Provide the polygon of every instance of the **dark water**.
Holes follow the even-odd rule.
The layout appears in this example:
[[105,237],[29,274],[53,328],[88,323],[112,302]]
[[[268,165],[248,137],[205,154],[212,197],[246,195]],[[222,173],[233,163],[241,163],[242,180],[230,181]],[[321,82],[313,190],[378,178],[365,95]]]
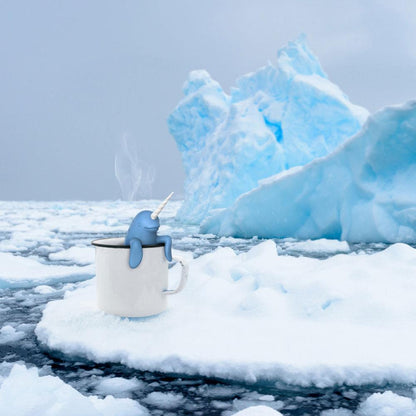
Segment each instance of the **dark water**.
[[[40,367],[43,374],[54,374],[84,394],[102,395],[96,388],[100,381],[114,377],[137,378],[141,385],[135,391],[120,393],[117,397],[129,397],[137,400],[148,409],[152,415],[229,415],[249,406],[266,405],[281,411],[285,416],[320,415],[323,410],[342,407],[353,410],[372,393],[390,390],[403,395],[411,396],[413,386],[401,385],[371,385],[356,387],[344,386],[322,389],[314,387],[306,388],[277,383],[249,384],[202,377],[188,377],[178,374],[166,374],[138,371],[116,363],[100,364],[48,350],[38,342],[33,330],[41,318],[43,309],[49,301],[62,298],[66,290],[77,288],[78,283],[48,283],[54,290],[49,293],[33,288],[0,289],[0,328],[7,324],[24,333],[24,339],[0,345],[0,362],[10,362],[23,361],[27,365]],[[130,206],[124,216],[118,214],[117,221],[106,223],[107,210],[112,208],[121,211],[120,205],[101,205],[98,212],[85,203],[59,204],[55,206],[51,204],[24,206],[23,212],[15,211],[21,205],[2,204],[0,211],[6,219],[0,228],[0,251],[7,251],[20,256],[36,256],[45,263],[70,265],[71,261],[51,261],[48,257],[50,253],[62,251],[76,244],[88,244],[94,239],[124,235],[120,228],[127,227],[135,207]],[[175,249],[191,251],[197,256],[211,251],[220,246],[228,246],[237,251],[246,251],[261,241],[257,240],[226,239],[208,235],[200,235],[196,228],[176,223],[172,215],[166,218],[167,231],[173,237]],[[276,240],[277,248],[281,255],[307,256],[324,259],[335,254],[337,250],[308,249],[290,240]],[[173,393],[179,403],[168,408],[162,404],[145,402],[150,392]],[[76,228],[73,232],[60,225],[80,211],[84,212],[83,218],[88,220],[84,231]],[[374,252],[386,248],[385,244],[356,244],[347,246],[348,252]],[[46,234],[35,235],[25,240],[21,230],[29,235],[34,223],[40,229],[46,229]],[[99,228],[102,223],[104,230],[91,232],[88,228]]]

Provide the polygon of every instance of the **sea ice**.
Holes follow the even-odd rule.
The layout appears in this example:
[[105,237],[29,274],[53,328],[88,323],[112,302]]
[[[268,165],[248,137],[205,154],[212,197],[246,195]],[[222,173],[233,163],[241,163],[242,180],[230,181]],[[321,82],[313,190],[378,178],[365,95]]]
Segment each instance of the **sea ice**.
[[362,108],[351,104],[345,94],[335,85],[329,81],[318,60],[309,49],[303,35],[279,51],[276,66],[271,63],[253,73],[248,74],[237,80],[237,86],[231,90],[231,95],[226,94],[218,83],[204,70],[192,71],[183,89],[185,96],[169,116],[168,125],[181,153],[186,175],[185,188],[185,201],[178,214],[183,221],[198,223],[211,209],[229,207],[238,196],[258,186],[258,181],[295,166],[303,165],[316,158],[327,155],[338,145],[357,132],[368,116],[368,112]]
[[16,342],[20,340],[25,337],[25,333],[21,331],[16,331],[16,329],[10,325],[4,325],[0,330],[0,345],[3,344],[8,344]]
[[416,416],[416,401],[414,399],[396,394],[390,391],[385,391],[387,392],[373,394],[360,404],[356,412],[345,409],[338,409],[323,411],[320,416]]
[[0,288],[13,287],[28,287],[46,283],[55,282],[84,280],[90,278],[94,275],[94,266],[73,266],[49,265],[41,263],[35,258],[16,256],[10,253],[4,253],[0,252]]
[[233,416],[283,416],[281,413],[267,406],[252,406],[233,414],[235,415]]
[[[142,319],[128,319],[105,314],[96,308],[94,279],[83,283],[82,287],[67,294],[64,299],[49,302],[36,329],[38,339],[51,348],[67,354],[87,357],[98,362],[119,362],[137,369],[175,373],[196,374],[249,381],[270,380],[302,385],[330,386],[338,384],[358,384],[394,382],[416,383],[416,336],[411,329],[416,319],[416,304],[413,297],[416,292],[416,250],[405,244],[396,244],[376,254],[340,254],[324,260],[303,257],[279,256],[274,242],[270,240],[259,244],[246,253],[237,254],[230,248],[222,248],[190,261],[189,282],[182,292],[169,298],[170,306],[166,312],[154,317]],[[179,265],[171,269],[172,283],[181,276]]]
[[346,241],[333,240],[325,239],[320,239],[316,240],[294,241],[288,241],[282,242],[282,248],[284,248],[286,252],[292,253],[307,254],[324,254],[326,255],[340,253],[347,253],[351,251],[349,246]]
[[139,390],[143,388],[143,383],[136,378],[129,379],[118,377],[112,377],[103,379],[96,385],[94,389],[96,393],[109,395],[110,394],[117,397],[128,397],[132,391]]
[[[47,257],[53,253],[62,252],[68,261],[91,260],[91,253],[85,257],[78,249],[67,251],[69,238],[76,237],[75,246],[88,245],[92,237],[100,236],[104,234],[119,235],[126,232],[131,221],[139,210],[156,208],[161,201],[149,200],[132,202],[116,201],[87,202],[83,201],[47,202],[30,201],[26,202],[0,201],[0,213],[2,238],[0,242],[0,251],[18,254],[32,252]],[[178,201],[171,201],[161,214],[164,222],[166,218],[173,218],[180,204]],[[60,260],[60,257],[56,254],[55,260]]]
[[184,398],[182,394],[167,393],[159,392],[150,392],[143,401],[145,403],[148,405],[152,405],[160,409],[169,410],[177,408],[184,403]]
[[95,258],[94,249],[93,247],[77,246],[73,246],[68,249],[53,253],[49,254],[49,259],[55,261],[68,261],[72,263],[75,263],[79,265],[88,265],[94,263]]
[[238,237],[268,237],[308,239],[326,238],[346,240],[352,242],[416,242],[416,100],[403,105],[387,107],[370,117],[361,131],[329,155],[318,159],[302,167],[294,168],[262,181],[259,187],[243,195],[230,208],[215,213],[203,223],[200,231]]
[[28,369],[23,365],[15,364],[7,378],[0,380],[0,415],[27,416],[39,415],[48,416],[72,416],[76,415],[89,416],[136,416],[148,414],[146,409],[131,399],[116,399],[111,396],[101,399],[95,396],[86,397],[57,377],[53,376],[40,376],[36,367]]
[[234,416],[283,416],[281,413],[267,406],[261,406],[252,406],[240,411],[236,413],[234,413]]

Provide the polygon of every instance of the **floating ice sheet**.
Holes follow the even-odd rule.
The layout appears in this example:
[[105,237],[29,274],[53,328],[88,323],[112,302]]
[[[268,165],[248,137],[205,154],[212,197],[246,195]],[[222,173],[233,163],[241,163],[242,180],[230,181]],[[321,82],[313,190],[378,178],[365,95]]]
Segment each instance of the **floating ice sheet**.
[[49,259],[55,261],[66,261],[78,264],[79,265],[86,265],[94,263],[94,247],[77,246],[73,246],[68,249],[53,253],[49,254]]
[[[222,248],[191,261],[189,282],[183,292],[169,298],[170,308],[159,316],[143,319],[119,318],[97,310],[95,300],[95,284],[93,280],[83,283],[83,287],[68,294],[64,299],[49,303],[36,330],[39,340],[53,349],[101,362],[119,362],[135,368],[177,373],[196,374],[251,381],[262,380],[276,380],[301,385],[331,386],[337,384],[357,384],[393,382],[416,382],[416,337],[410,329],[416,320],[416,304],[413,297],[416,292],[416,250],[404,244],[396,244],[376,254],[340,254],[325,260],[278,255],[274,241],[267,241],[238,256],[231,248]],[[179,278],[180,270],[175,266],[171,271],[174,280]]]
[[360,404],[356,412],[341,408],[321,412],[321,416],[416,416],[416,398],[403,396],[394,393],[390,391],[385,391],[387,392],[373,394]]
[[25,416],[38,416],[42,415],[55,416],[138,416],[148,414],[146,409],[131,399],[116,399],[110,395],[103,399],[93,396],[86,397],[57,377],[53,376],[40,376],[36,368],[27,369],[24,365],[15,364],[7,378],[0,379],[0,414],[4,415]]
[[0,252],[0,288],[11,287],[28,287],[51,282],[84,280],[90,278],[94,275],[94,266],[68,266],[43,264],[35,258],[31,258],[13,255],[13,254]]
[[233,416],[283,416],[281,413],[269,407],[265,406],[252,406],[233,414],[235,415]]

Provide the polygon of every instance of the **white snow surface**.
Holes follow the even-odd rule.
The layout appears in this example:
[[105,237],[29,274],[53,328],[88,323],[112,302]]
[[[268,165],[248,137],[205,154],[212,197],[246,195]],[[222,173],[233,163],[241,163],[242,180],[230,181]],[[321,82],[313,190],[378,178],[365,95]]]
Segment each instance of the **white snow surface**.
[[327,254],[346,253],[350,252],[350,248],[348,243],[344,241],[325,239],[320,239],[316,240],[294,241],[287,241],[282,243],[282,248],[286,249],[289,251],[298,252],[304,254],[316,254],[323,253]]
[[55,261],[69,261],[75,263],[79,265],[86,265],[93,264],[95,259],[95,253],[93,247],[78,246],[73,246],[68,249],[53,253],[49,254],[49,259]]
[[283,416],[281,413],[269,407],[265,406],[252,406],[233,414],[236,416]]
[[70,281],[83,280],[94,276],[94,266],[89,266],[82,267],[76,266],[70,266],[50,265],[41,263],[38,259],[28,257],[16,256],[10,253],[0,253],[0,288],[9,287],[25,287],[53,281]]
[[13,254],[0,252],[0,288],[9,287],[25,287],[45,283],[61,281],[71,281],[82,280],[94,276],[94,266],[83,266],[85,267],[73,266],[51,265],[41,263],[38,259],[13,255]]
[[178,214],[183,221],[199,223],[211,210],[230,206],[238,196],[257,187],[259,181],[295,166],[301,166],[316,158],[325,156],[341,143],[359,131],[368,115],[366,110],[351,103],[343,92],[327,78],[317,58],[309,49],[304,36],[300,37],[279,50],[276,65],[271,63],[238,79],[230,95],[226,94],[220,85],[204,70],[192,71],[183,89],[184,96],[168,118],[169,129],[181,153],[186,176],[185,187],[185,201]]
[[202,224],[201,231],[221,235],[247,238],[252,236],[285,238],[290,237],[303,240],[324,238],[337,239],[353,242],[416,242],[416,100],[402,105],[386,107],[370,117],[360,132],[327,156],[315,160],[304,166],[294,168],[264,180],[254,189],[239,197],[230,208],[215,213]]
[[150,392],[143,401],[144,403],[158,407],[160,409],[169,410],[177,408],[181,406],[184,402],[184,398],[182,394],[169,393],[157,392]]
[[146,409],[131,399],[116,399],[110,395],[103,399],[93,396],[86,397],[57,377],[48,375],[40,376],[37,368],[28,368],[20,364],[14,364],[8,377],[0,380],[0,415],[11,416],[72,416],[76,415],[83,416],[136,416],[148,414]]
[[117,396],[123,395],[124,396],[128,396],[130,392],[143,388],[143,383],[136,378],[128,379],[120,377],[112,377],[101,380],[94,388],[95,392],[102,394],[109,394]]
[[[391,382],[416,383],[416,334],[411,330],[416,319],[416,304],[413,299],[416,288],[416,250],[405,244],[396,244],[376,254],[339,254],[325,260],[278,255],[275,243],[270,240],[259,244],[246,253],[236,254],[231,248],[221,248],[191,261],[189,280],[183,292],[169,298],[170,305],[165,313],[147,319],[128,319],[105,314],[97,309],[95,301],[95,280],[79,283],[79,289],[67,293],[65,299],[49,302],[35,331],[39,340],[51,348],[70,354],[80,355],[99,362],[119,362],[138,369],[211,376],[249,381],[278,380],[303,386],[314,385],[321,387],[344,383],[352,385]],[[180,274],[178,265],[170,270],[173,287]]]
[[341,408],[339,409],[327,410],[322,412],[320,416],[416,416],[416,402],[415,397],[412,398],[399,395],[387,390],[386,392],[373,394],[360,404],[356,412]]
[[3,344],[7,344],[14,343],[20,340],[25,337],[25,333],[22,331],[16,331],[16,329],[10,325],[4,325],[0,330],[0,345]]

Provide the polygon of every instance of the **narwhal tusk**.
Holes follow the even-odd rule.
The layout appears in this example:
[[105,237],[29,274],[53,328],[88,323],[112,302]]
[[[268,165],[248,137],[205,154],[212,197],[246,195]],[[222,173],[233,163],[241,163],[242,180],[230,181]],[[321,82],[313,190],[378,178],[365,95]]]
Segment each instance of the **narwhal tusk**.
[[154,221],[155,220],[166,205],[174,193],[175,192],[171,192],[171,193],[160,205],[151,215],[151,217]]

